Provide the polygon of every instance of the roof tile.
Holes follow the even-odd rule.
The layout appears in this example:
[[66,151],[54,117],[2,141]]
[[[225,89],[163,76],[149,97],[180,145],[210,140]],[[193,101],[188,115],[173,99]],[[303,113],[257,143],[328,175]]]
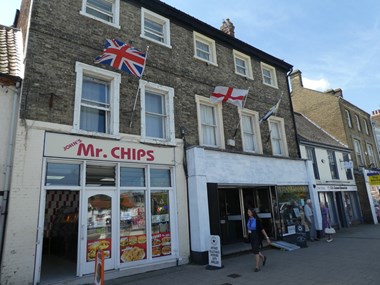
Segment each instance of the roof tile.
[[22,44],[22,38],[21,31],[18,29],[0,25],[0,74],[3,74],[23,78],[23,73],[24,71],[22,53],[23,49]]

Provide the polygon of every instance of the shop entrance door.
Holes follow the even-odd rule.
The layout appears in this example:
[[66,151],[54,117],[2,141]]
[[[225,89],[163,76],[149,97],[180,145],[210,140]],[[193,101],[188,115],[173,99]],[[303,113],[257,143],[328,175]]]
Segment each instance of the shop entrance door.
[[273,216],[272,209],[270,187],[254,187],[252,188],[219,188],[218,191],[219,209],[220,213],[220,221],[221,241],[223,245],[240,242],[243,242],[248,234],[246,226],[247,220],[247,209],[251,208],[255,209],[262,221],[264,227],[269,236],[274,236]]
[[243,227],[244,221],[242,220],[244,216],[243,208],[241,207],[242,203],[241,189],[219,189],[219,206],[220,212],[221,234],[221,238],[222,244],[228,244],[243,241]]
[[85,194],[83,196],[82,210],[81,235],[80,242],[81,246],[80,263],[80,275],[93,273],[94,271],[96,251],[101,250],[104,252],[104,270],[110,270],[116,268],[116,262],[118,259],[118,253],[116,249],[117,241],[117,234],[116,227],[117,215],[116,194],[115,190],[103,190],[85,190]]

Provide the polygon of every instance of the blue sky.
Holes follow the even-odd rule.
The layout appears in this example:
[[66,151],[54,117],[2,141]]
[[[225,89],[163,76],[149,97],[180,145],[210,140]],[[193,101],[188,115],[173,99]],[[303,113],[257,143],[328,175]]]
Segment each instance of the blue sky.
[[[301,70],[305,87],[322,91],[339,88],[343,90],[344,98],[368,113],[380,108],[380,0],[365,0],[361,1],[353,0],[286,0],[236,0],[232,1],[222,0],[162,0],[166,3],[218,29],[224,19],[229,18],[235,26],[235,36],[245,42],[293,65],[295,69]],[[0,24],[9,25],[13,23],[15,11],[20,6],[21,0],[2,0],[0,12]]]

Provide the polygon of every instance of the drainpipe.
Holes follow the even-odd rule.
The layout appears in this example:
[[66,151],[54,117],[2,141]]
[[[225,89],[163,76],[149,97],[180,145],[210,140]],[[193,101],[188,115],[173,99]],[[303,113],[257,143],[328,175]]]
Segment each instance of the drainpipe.
[[290,81],[289,77],[293,71],[293,68],[291,68],[287,75],[288,84],[287,85],[289,97],[291,112],[293,120],[293,126],[295,133],[295,138],[297,145],[297,150],[298,158],[302,158],[301,157],[299,142],[298,133],[297,131],[295,119],[294,115],[294,111],[291,96],[292,98],[291,94],[290,85],[289,81]]
[[188,183],[188,176],[187,153],[187,149],[188,143],[187,145],[185,134],[186,136],[186,129],[185,127],[181,127],[180,129],[181,137],[182,141],[183,139],[183,149],[184,153],[183,160],[183,165],[185,174],[186,182],[187,201],[188,221],[189,242],[190,258],[190,262],[191,260],[191,251],[192,253],[191,246],[191,240],[190,213],[190,197]]
[[19,106],[19,102],[21,86],[21,79],[18,79],[15,85],[16,89],[16,93],[13,98],[12,109],[12,114],[10,123],[9,127],[7,150],[6,167],[4,175],[4,181],[2,186],[1,186],[4,193],[1,210],[1,214],[0,219],[4,221],[1,229],[0,227],[0,260],[2,260],[5,233],[7,220],[8,208],[9,194],[10,196],[11,179],[13,167],[13,162],[15,145],[17,122]]

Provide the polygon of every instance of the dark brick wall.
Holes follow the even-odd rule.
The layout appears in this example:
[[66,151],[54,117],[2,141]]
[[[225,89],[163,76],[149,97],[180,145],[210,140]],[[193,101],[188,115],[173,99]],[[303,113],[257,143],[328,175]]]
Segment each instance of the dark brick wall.
[[369,205],[368,195],[364,178],[362,173],[361,172],[357,172],[356,174],[355,172],[355,179],[358,191],[359,200],[364,222],[367,223],[373,223],[371,208],[370,203]]
[[[179,130],[181,126],[187,128],[186,139],[191,146],[199,144],[198,136],[195,95],[209,97],[215,86],[220,85],[251,89],[246,104],[246,108],[258,111],[262,115],[276,103],[283,90],[284,94],[277,116],[284,117],[290,158],[298,157],[298,149],[291,110],[286,70],[276,66],[279,89],[266,86],[262,83],[260,64],[261,58],[251,56],[254,80],[248,80],[234,73],[232,48],[228,43],[216,41],[218,66],[209,65],[193,58],[193,28],[176,20],[171,19],[171,49],[140,38],[140,1],[121,1],[120,30],[111,26],[81,15],[80,14],[82,0],[60,1],[52,1],[43,0],[34,2],[29,38],[21,114],[24,118],[68,125],[72,125],[73,121],[76,77],[75,68],[76,61],[92,65],[96,56],[101,53],[106,38],[115,38],[129,42],[138,49],[143,50],[149,45],[147,64],[143,78],[148,81],[175,88],[175,119],[176,137],[180,137]],[[139,99],[134,117],[132,128],[128,128],[138,85],[138,79],[127,74],[104,65],[96,65],[98,67],[121,73],[122,77],[120,96],[120,132],[140,135]],[[223,114],[225,138],[232,138],[239,120],[237,107],[223,102]],[[268,126],[265,122],[261,127],[264,154],[271,154]],[[236,139],[236,146],[232,150],[240,151],[242,146],[239,128]]]

